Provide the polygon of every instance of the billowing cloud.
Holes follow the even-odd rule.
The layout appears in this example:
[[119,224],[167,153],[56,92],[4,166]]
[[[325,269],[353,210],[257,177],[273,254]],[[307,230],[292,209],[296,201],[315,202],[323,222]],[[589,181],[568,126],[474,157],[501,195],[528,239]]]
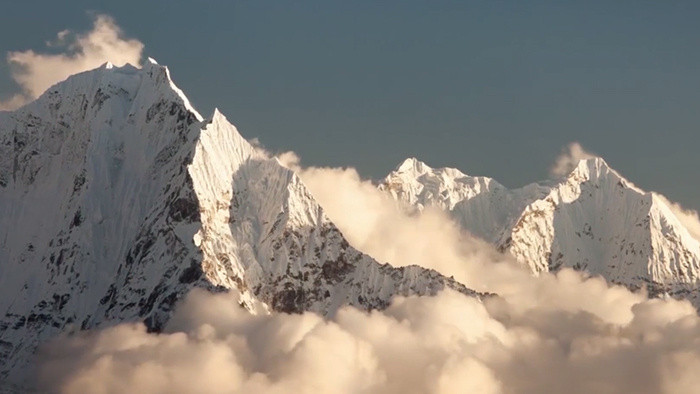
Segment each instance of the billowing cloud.
[[194,290],[179,308],[164,334],[148,334],[142,324],[127,324],[54,340],[42,348],[39,378],[41,389],[66,393],[110,393],[133,392],[166,393],[282,393],[291,392],[376,393],[458,393],[467,392],[490,393],[693,393],[699,383],[696,372],[700,364],[700,321],[690,305],[674,301],[643,301],[632,308],[633,319],[624,324],[607,323],[588,313],[537,310],[523,316],[502,300],[481,302],[448,290],[435,297],[397,298],[386,311],[367,313],[347,306],[328,322],[315,314],[254,316],[239,307],[235,294],[212,294]]
[[21,92],[0,103],[0,110],[9,110],[14,109],[36,98],[52,85],[76,73],[95,68],[108,61],[116,65],[121,65],[128,63],[139,65],[144,45],[138,40],[124,38],[121,30],[112,18],[106,15],[96,15],[93,27],[89,32],[75,35],[69,31],[65,30],[58,33],[55,41],[47,43],[47,46],[64,48],[66,52],[57,54],[38,53],[31,50],[11,52],[7,54],[7,60],[11,67],[13,80],[20,86]]
[[577,142],[573,142],[565,147],[556,159],[554,164],[550,169],[550,174],[557,177],[569,174],[576,166],[580,160],[588,159],[596,157],[595,155],[587,151]]

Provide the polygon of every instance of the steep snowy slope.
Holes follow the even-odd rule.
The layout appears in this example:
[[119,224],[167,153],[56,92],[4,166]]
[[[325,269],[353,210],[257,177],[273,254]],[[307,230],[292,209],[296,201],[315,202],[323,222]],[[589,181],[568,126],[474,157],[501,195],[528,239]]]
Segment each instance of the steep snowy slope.
[[581,160],[577,167],[563,179],[533,184],[511,191],[489,178],[469,176],[451,168],[433,169],[415,159],[407,159],[378,186],[398,200],[407,203],[410,208],[420,210],[427,206],[435,206],[447,211],[466,230],[509,252],[535,273],[570,267],[605,277],[609,281],[633,287],[647,286],[652,293],[688,298],[700,307],[700,243],[694,239],[659,196],[640,190],[611,169],[602,158]]
[[127,320],[143,320],[156,331],[167,321],[175,302],[194,286],[219,291],[235,288],[243,293],[243,306],[254,312],[273,310],[288,312],[312,311],[331,315],[340,305],[349,304],[367,309],[384,307],[393,295],[432,294],[447,286],[471,295],[475,293],[435,272],[415,266],[400,268],[382,265],[351,247],[323,212],[294,173],[249,144],[217,110],[209,120],[201,117],[171,80],[167,69],[150,60],[143,68],[106,66],[74,76],[52,87],[36,101],[12,113],[0,113],[0,290],[0,377],[16,383],[23,379],[36,344],[62,331],[92,328]]

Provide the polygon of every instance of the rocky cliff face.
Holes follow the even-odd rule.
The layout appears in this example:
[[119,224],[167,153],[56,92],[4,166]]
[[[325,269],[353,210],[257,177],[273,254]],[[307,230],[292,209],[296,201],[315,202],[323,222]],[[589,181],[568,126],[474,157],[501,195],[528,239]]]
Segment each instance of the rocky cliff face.
[[380,184],[380,188],[407,205],[409,210],[421,210],[430,205],[446,210],[462,228],[510,253],[535,274],[569,267],[602,276],[609,281],[635,288],[646,286],[653,295],[667,294],[676,297],[690,299],[696,306],[700,306],[700,245],[678,219],[662,197],[637,188],[609,167],[602,158],[581,160],[575,169],[564,178],[529,185],[519,189],[510,190],[490,178],[469,176],[455,169],[434,169],[415,159],[406,160]]
[[143,68],[106,66],[71,77],[54,86],[34,102],[14,112],[0,112],[0,289],[0,376],[8,382],[20,382],[26,374],[36,345],[60,332],[93,328],[124,321],[145,321],[150,329],[159,330],[167,321],[176,301],[195,286],[215,291],[238,290],[243,294],[241,305],[254,313],[314,311],[329,316],[342,305],[350,304],[364,309],[383,308],[394,295],[433,294],[446,286],[476,297],[474,292],[436,272],[415,266],[398,268],[379,263],[351,247],[294,173],[247,142],[218,110],[209,119],[201,117],[171,80],[168,69],[150,60]]

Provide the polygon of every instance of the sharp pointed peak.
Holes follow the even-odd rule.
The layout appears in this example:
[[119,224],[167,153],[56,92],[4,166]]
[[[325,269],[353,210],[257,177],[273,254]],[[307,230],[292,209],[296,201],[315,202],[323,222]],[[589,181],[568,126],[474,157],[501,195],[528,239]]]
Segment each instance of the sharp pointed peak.
[[235,125],[227,119],[225,115],[217,108],[212,111],[212,115],[203,122],[203,130],[225,130],[235,139],[237,144],[242,144],[249,148],[249,149],[258,151],[262,153],[265,149],[257,149],[254,143],[252,143],[242,136]]
[[217,108],[216,106],[211,115],[207,120],[207,123],[218,124],[230,124],[233,126],[232,124],[224,114],[220,111],[218,107]]
[[585,166],[589,168],[611,169],[609,165],[602,157],[594,156],[595,157],[586,158],[579,160],[578,166]]
[[415,177],[423,175],[427,173],[433,173],[440,176],[455,179],[469,176],[457,168],[449,167],[444,167],[434,168],[421,161],[414,157],[408,157],[394,169],[393,173],[400,174],[407,174]]
[[211,119],[227,119],[225,115],[217,108],[216,106],[212,114]]
[[202,121],[204,119],[199,113],[191,104],[189,100],[181,89],[178,88],[173,81],[169,70],[167,66],[161,65],[152,57],[148,57],[143,67],[150,75],[156,76],[156,73],[152,70],[158,70],[163,73],[168,84],[171,90],[180,98],[187,109],[194,114],[198,121]]
[[405,172],[409,171],[418,172],[424,172],[429,171],[433,169],[423,162],[414,157],[409,157],[402,162],[397,166],[395,167],[395,171],[400,172]]
[[562,179],[570,182],[572,181],[576,182],[589,181],[599,182],[605,179],[618,183],[622,186],[633,189],[642,194],[648,194],[628,180],[617,171],[611,167],[602,157],[591,157],[579,160],[578,164]]
[[170,79],[170,73],[168,67],[164,65],[159,64],[154,58],[148,57],[140,66],[140,68],[147,72],[157,76],[157,73],[161,73],[165,74],[168,79]]
[[577,176],[583,174],[589,174],[599,176],[603,176],[607,174],[616,174],[619,178],[619,174],[611,168],[607,162],[603,158],[595,156],[597,157],[592,157],[580,159],[574,168],[567,174],[567,178]]

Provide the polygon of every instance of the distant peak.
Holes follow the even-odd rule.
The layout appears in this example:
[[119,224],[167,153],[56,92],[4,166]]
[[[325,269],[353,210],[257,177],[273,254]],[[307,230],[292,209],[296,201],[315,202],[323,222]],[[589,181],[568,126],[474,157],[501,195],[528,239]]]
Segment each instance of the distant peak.
[[576,166],[569,173],[566,177],[567,179],[576,178],[580,178],[582,177],[587,179],[592,178],[596,179],[606,175],[614,173],[605,160],[599,157],[592,157],[579,160]]
[[577,168],[586,168],[590,170],[594,170],[598,171],[603,170],[611,170],[611,169],[607,162],[603,158],[599,157],[594,157],[590,158],[582,159],[578,162]]
[[577,180],[578,183],[582,180],[589,180],[597,182],[603,179],[607,179],[616,182],[625,187],[633,189],[641,193],[646,193],[637,187],[612,168],[609,165],[602,157],[592,157],[592,158],[582,159],[574,169],[567,177],[568,180]]
[[148,57],[147,59],[147,63],[155,65],[158,65],[158,62],[153,58],[152,57]]
[[422,173],[430,170],[431,168],[427,165],[414,157],[410,157],[405,160],[395,168],[395,171],[400,172],[415,172]]
[[409,157],[394,169],[393,173],[400,174],[411,177],[418,177],[426,174],[431,173],[444,179],[455,179],[467,177],[469,176],[458,169],[450,167],[433,168],[414,157]]

